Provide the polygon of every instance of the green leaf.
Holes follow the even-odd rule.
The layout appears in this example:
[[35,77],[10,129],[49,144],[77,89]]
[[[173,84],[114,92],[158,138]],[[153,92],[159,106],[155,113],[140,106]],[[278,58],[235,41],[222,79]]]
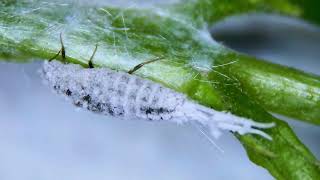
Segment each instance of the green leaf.
[[[196,19],[181,12],[177,7],[168,7],[143,9],[104,7],[85,7],[73,4],[50,3],[42,1],[33,1],[27,2],[23,1],[11,2],[0,4],[1,17],[0,22],[0,58],[18,59],[23,62],[25,58],[31,57],[46,59],[51,58],[60,48],[59,35],[62,31],[68,60],[73,63],[78,63],[86,66],[96,43],[100,45],[94,59],[94,65],[120,70],[127,71],[136,65],[148,59],[164,55],[164,60],[148,65],[137,71],[137,75],[153,80],[187,95],[202,104],[220,110],[228,110],[240,116],[244,116],[258,121],[267,122],[275,121],[277,126],[266,131],[274,138],[272,142],[253,135],[237,136],[246,148],[250,158],[254,162],[266,168],[278,179],[317,179],[320,175],[320,171],[317,161],[310,151],[299,141],[287,124],[273,117],[269,114],[252,99],[242,92],[241,86],[254,86],[246,83],[239,85],[230,74],[230,67],[235,68],[245,62],[251,62],[249,57],[239,55],[220,45],[211,39],[210,34],[206,28],[205,19]],[[216,67],[222,63],[237,60],[232,64]],[[252,65],[257,62],[252,61]],[[272,73],[271,69],[268,73]]]

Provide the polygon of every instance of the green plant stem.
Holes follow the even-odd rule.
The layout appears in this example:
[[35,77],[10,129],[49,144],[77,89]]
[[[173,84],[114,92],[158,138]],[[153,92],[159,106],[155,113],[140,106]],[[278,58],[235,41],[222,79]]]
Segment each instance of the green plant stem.
[[[127,71],[138,64],[154,57],[165,56],[164,60],[149,64],[135,73],[140,76],[151,79],[177,91],[186,94],[189,98],[214,109],[230,111],[237,115],[247,117],[257,121],[268,122],[273,121],[277,123],[276,127],[266,131],[275,140],[269,141],[254,135],[237,136],[246,148],[251,160],[256,163],[265,167],[278,179],[317,179],[320,175],[320,171],[315,158],[297,138],[287,124],[273,117],[264,110],[257,103],[253,103],[230,76],[229,65],[214,68],[212,63],[226,62],[230,60],[234,60],[235,54],[212,40],[208,31],[203,28],[202,21],[187,21],[188,17],[171,12],[164,9],[126,9],[107,7],[82,7],[75,4],[64,5],[37,1],[28,2],[16,1],[0,6],[2,15],[0,21],[0,58],[20,58],[19,61],[25,61],[21,57],[29,57],[49,59],[60,49],[59,35],[62,31],[68,62],[81,64],[86,67],[96,43],[98,43],[99,47],[93,62],[97,66]],[[244,59],[251,59],[240,55],[235,58]]]
[[[281,114],[310,123],[320,125],[320,77],[315,75],[310,74],[294,69],[274,64],[261,60],[236,53],[229,52],[223,57],[214,59],[216,65],[228,63],[230,61],[237,60],[237,63],[225,67],[229,71],[225,71],[226,75],[236,78],[242,84],[242,88],[246,94],[254,99],[265,108],[270,111]],[[320,7],[320,1],[312,0],[300,1],[302,0],[288,0],[284,1],[272,0],[248,1],[249,0],[199,0],[197,1],[185,1],[175,7],[179,12],[189,15],[195,21],[206,22],[210,26],[228,17],[241,14],[254,13],[273,13],[305,19],[313,23],[320,23],[320,18],[317,7]]]
[[[289,127],[287,123],[275,118],[269,114],[256,103],[250,100],[250,98],[242,93],[242,89],[236,85],[229,85],[234,81],[218,75],[214,72],[209,74],[208,78],[217,82],[225,83],[223,85],[215,86],[213,87],[220,92],[226,109],[231,111],[232,113],[247,117],[269,122],[271,121],[276,122],[277,126],[278,127],[268,130],[268,134],[272,134],[273,141],[264,141],[260,139],[247,136],[238,136],[238,137],[246,149],[250,159],[257,164],[262,166],[269,170],[270,173],[277,179],[285,180],[290,179],[314,179],[320,176],[320,171],[319,166],[317,166],[318,161],[316,159],[309,151],[306,147],[301,144],[295,134]],[[222,73],[227,69],[220,67],[216,70]]]
[[242,14],[259,13],[270,13],[293,17],[294,18],[299,18],[314,24],[320,24],[320,15],[319,13],[320,1],[316,0],[256,0],[252,1],[248,0],[199,0],[195,1],[191,0],[183,0],[174,7],[175,11],[179,11],[181,14],[185,14],[193,19],[193,21],[197,21],[201,20],[205,22],[210,26],[215,24],[217,22],[229,17],[238,15]]
[[[238,63],[225,67],[230,68],[227,75],[236,77],[243,84],[243,88],[248,95],[255,98],[260,104],[268,110],[277,113],[285,115],[307,122],[315,124],[320,124],[320,94],[319,90],[320,84],[318,76],[308,74],[281,66],[273,65],[263,61],[257,62],[250,57],[240,58],[235,53],[226,53],[232,57],[214,58],[217,64],[222,63],[217,61],[226,61],[238,59]],[[187,3],[183,3],[173,6],[175,10],[184,14],[188,17],[192,17],[192,22],[197,22],[200,27],[204,22],[208,22],[212,24],[226,17],[238,14],[252,12],[275,12],[298,17],[306,17],[305,13],[300,13],[308,11],[312,7],[311,4],[316,5],[318,1],[308,0],[305,4],[299,1],[280,1],[276,0],[268,1],[260,0],[262,1],[234,0],[229,1],[221,0],[200,0]],[[15,59],[26,59],[25,55],[31,53],[21,53],[15,50],[18,48],[8,40],[2,40],[1,43],[5,44],[2,49],[3,57],[10,58],[10,53],[14,55]],[[161,53],[166,53],[161,50]],[[20,48],[24,49],[25,47]]]
[[275,64],[260,60],[240,54],[235,53],[231,53],[222,58],[219,58],[215,61],[216,65],[225,64],[236,59],[237,62],[227,66],[223,66],[224,70],[223,73],[235,79],[240,82],[242,91],[252,98],[256,100],[257,102],[268,110],[276,113],[285,115],[318,125],[320,125],[320,77],[315,75],[305,73],[295,69]]

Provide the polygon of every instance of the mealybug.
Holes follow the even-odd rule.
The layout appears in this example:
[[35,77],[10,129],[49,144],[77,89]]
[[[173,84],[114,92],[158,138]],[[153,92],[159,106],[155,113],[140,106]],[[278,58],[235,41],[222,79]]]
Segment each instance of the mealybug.
[[[48,61],[44,62],[42,71],[43,77],[54,90],[59,94],[63,94],[72,101],[74,105],[102,114],[127,119],[141,119],[153,121],[170,121],[179,123],[190,122],[197,122],[209,128],[213,136],[218,138],[222,130],[227,130],[241,134],[256,134],[271,140],[270,136],[259,129],[271,128],[275,123],[260,123],[225,112],[217,111],[198,104],[194,101],[189,99],[183,94],[174,91],[159,84],[132,74],[134,72],[146,64],[161,59],[161,57],[138,65],[128,72],[120,72],[105,68],[94,68],[92,61],[97,48],[97,45],[89,62],[89,68],[84,68],[79,65],[73,64],[65,64],[58,61]],[[65,61],[65,51],[62,43],[62,47],[57,56],[61,53]]]

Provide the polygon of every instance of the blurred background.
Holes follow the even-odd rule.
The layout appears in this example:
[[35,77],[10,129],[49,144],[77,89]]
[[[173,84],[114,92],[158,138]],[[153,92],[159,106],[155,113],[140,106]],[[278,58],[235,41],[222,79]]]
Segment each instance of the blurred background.
[[[217,150],[195,127],[188,125],[180,126],[163,122],[123,121],[98,115],[85,111],[76,108],[62,98],[53,93],[43,84],[38,72],[41,67],[41,60],[28,64],[17,64],[0,62],[0,180],[68,180],[72,179],[83,180],[93,179],[142,180],[199,180],[226,179],[267,180],[272,178],[267,171],[251,163],[241,145],[231,134],[226,132],[216,143],[223,149],[224,154]],[[231,18],[212,28],[212,34],[215,39],[229,47],[245,53],[270,60],[274,62],[287,65],[320,75],[320,31],[317,27],[295,20],[281,17],[258,14]],[[294,120],[286,119],[300,138],[320,160],[320,127],[302,123]],[[128,4],[128,0],[103,2],[95,1],[89,3],[110,3]],[[137,4],[149,5],[157,1],[132,1]]]

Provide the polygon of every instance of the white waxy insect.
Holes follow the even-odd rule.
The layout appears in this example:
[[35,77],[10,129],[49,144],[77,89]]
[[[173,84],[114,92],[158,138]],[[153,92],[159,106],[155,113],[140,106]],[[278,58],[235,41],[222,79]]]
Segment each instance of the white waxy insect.
[[183,94],[174,91],[161,85],[146,79],[128,73],[116,71],[106,68],[84,68],[79,65],[71,64],[64,64],[58,61],[46,61],[43,65],[43,78],[58,94],[62,94],[69,98],[76,106],[82,107],[91,111],[106,115],[127,119],[141,119],[153,121],[157,121],[161,120],[179,123],[192,122],[197,122],[210,129],[212,135],[217,139],[220,135],[222,130],[227,130],[241,134],[256,134],[270,140],[273,139],[260,129],[270,128],[274,126],[274,123],[260,123],[225,112],[217,111],[198,104],[196,102],[189,99]]

